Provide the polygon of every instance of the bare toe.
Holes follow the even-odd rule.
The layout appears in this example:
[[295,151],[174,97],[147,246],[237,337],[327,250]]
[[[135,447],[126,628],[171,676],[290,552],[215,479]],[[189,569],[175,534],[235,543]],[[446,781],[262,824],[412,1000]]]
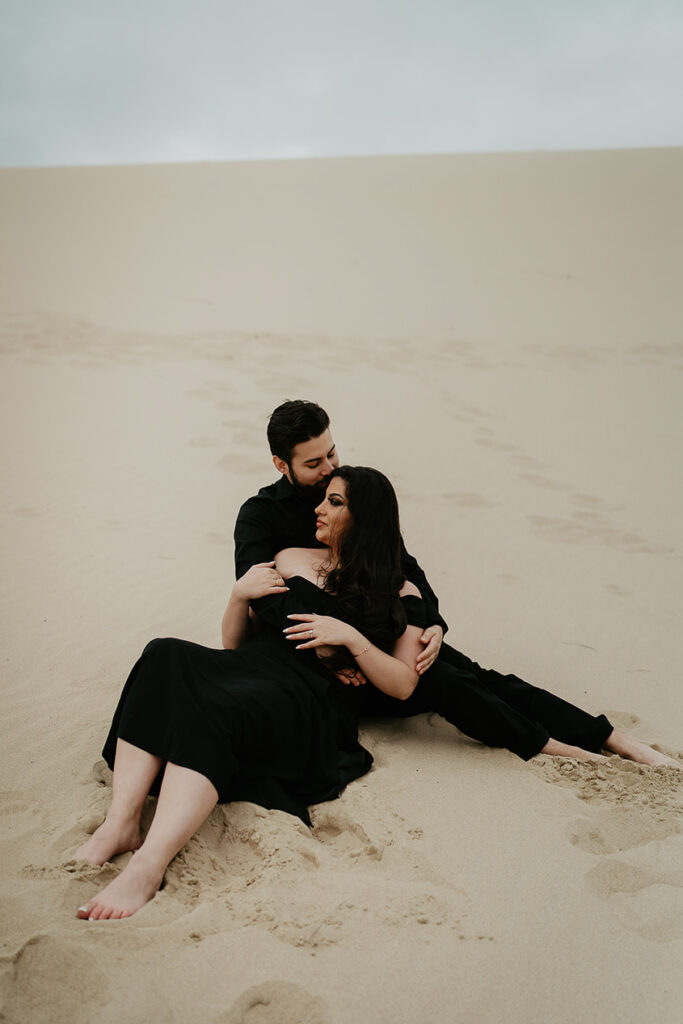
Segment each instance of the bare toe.
[[118,920],[132,915],[153,898],[163,879],[163,869],[156,865],[147,863],[140,855],[136,855],[118,876],[88,904],[78,910],[77,917],[92,920]]

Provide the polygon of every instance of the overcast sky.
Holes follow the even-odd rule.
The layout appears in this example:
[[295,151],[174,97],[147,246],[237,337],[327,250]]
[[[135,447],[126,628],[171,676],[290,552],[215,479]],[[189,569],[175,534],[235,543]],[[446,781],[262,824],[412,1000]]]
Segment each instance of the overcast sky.
[[669,146],[683,144],[683,0],[237,0],[0,0],[0,164],[7,166],[131,163],[375,154]]

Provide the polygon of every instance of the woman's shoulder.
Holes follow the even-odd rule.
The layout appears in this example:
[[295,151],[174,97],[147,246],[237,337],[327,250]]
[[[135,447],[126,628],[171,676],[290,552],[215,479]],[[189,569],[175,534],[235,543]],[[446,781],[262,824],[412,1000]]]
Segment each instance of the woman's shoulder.
[[323,559],[323,549],[297,548],[285,548],[278,552],[275,557],[276,568],[284,579],[288,579],[294,576],[299,576],[315,584],[318,582],[318,574],[317,570]]

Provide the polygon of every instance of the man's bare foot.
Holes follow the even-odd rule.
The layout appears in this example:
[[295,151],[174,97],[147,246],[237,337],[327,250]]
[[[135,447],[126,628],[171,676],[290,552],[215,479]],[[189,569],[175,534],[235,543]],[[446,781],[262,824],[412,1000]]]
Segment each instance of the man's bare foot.
[[84,859],[95,865],[101,866],[117,854],[136,850],[141,846],[140,826],[136,823],[118,824],[106,819],[93,834],[74,854],[75,859]]
[[121,919],[131,916],[154,897],[162,882],[165,868],[160,868],[158,864],[149,862],[143,853],[137,853],[130,861],[119,875],[85,906],[78,908],[77,917],[88,920]]
[[657,767],[674,767],[683,771],[683,763],[659,751],[655,750],[646,744],[618,731],[614,730],[605,743],[605,748],[623,757],[643,765]]
[[539,753],[555,756],[567,757],[583,761],[596,762],[609,760],[606,756],[586,750],[582,748],[563,743],[550,738]]

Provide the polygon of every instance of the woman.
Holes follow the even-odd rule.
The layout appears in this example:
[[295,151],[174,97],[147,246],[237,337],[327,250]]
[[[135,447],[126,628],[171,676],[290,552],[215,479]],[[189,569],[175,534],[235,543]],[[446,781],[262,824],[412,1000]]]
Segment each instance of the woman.
[[[357,659],[367,680],[388,697],[400,701],[410,697],[417,683],[416,664],[424,621],[418,588],[403,579],[400,568],[400,533],[396,498],[388,479],[373,469],[344,467],[336,472],[318,509],[316,539],[328,546],[321,549],[290,549],[279,554],[275,565],[256,565],[234,585],[222,624],[224,651],[172,639],[151,641],[134,667],[122,693],[103,753],[114,773],[112,803],[105,821],[75,855],[98,865],[125,851],[137,851],[118,877],[77,913],[84,919],[112,919],[130,916],[153,897],[170,862],[219,802],[242,799],[295,813],[308,823],[307,805],[338,796],[346,783],[368,771],[373,759],[358,741],[352,687],[345,687],[334,674]],[[147,794],[159,791],[155,817],[143,843],[140,836],[140,815]],[[255,607],[263,628],[248,638],[250,603]]]

